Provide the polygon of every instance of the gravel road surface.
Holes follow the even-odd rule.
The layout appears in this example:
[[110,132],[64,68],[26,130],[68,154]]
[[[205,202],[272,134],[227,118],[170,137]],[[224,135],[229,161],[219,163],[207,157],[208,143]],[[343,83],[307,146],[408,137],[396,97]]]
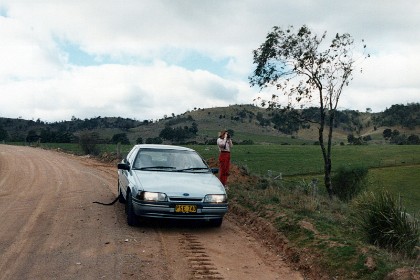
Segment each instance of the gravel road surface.
[[112,202],[117,194],[117,171],[115,166],[97,161],[88,157],[73,156],[60,152],[20,146],[0,145],[0,279],[149,279],[153,280],[222,279],[244,280],[251,279],[303,279],[302,275],[288,266],[283,257],[275,254],[241,227],[235,220],[233,215],[228,214],[220,229],[190,223],[149,222],[138,227],[130,227],[126,224],[124,206],[118,202],[110,207],[91,203],[95,201]]

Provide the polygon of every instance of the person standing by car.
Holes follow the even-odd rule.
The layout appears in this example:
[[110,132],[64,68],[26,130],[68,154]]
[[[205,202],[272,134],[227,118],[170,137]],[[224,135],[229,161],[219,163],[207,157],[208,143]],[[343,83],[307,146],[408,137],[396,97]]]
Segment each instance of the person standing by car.
[[227,130],[222,130],[219,134],[219,136],[217,140],[217,144],[219,149],[219,164],[220,180],[225,187],[226,187],[227,180],[229,175],[230,165],[230,154],[232,146],[233,146],[231,138]]

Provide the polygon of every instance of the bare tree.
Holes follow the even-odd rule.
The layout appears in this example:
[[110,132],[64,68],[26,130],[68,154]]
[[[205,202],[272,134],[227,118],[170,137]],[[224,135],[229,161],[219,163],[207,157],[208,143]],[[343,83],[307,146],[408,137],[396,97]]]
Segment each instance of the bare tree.
[[[259,86],[261,90],[268,86],[274,86],[285,95],[288,96],[288,105],[283,107],[290,109],[296,104],[318,100],[320,116],[318,123],[319,141],[324,161],[324,183],[330,197],[334,194],[331,182],[331,171],[332,167],[331,156],[332,136],[336,109],[343,89],[352,79],[352,74],[356,66],[354,39],[348,34],[337,34],[328,45],[325,41],[326,31],[320,37],[312,33],[308,26],[304,25],[295,32],[294,27],[291,26],[284,30],[276,26],[268,34],[264,43],[257,49],[253,51],[253,59],[256,68],[253,74],[249,79],[251,86]],[[266,105],[270,108],[281,108],[277,94],[273,95],[271,100],[261,100],[262,106]],[[324,129],[328,126],[327,144],[324,139]],[[364,50],[367,45],[363,45],[363,53],[359,56],[365,59]]]

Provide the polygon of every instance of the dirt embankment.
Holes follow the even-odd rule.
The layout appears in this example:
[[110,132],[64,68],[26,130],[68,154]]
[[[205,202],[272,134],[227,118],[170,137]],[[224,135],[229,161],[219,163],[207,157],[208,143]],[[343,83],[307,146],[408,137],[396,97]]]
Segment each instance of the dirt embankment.
[[281,252],[270,249],[269,244],[275,237],[258,237],[260,226],[256,224],[247,226],[245,220],[237,219],[238,209],[228,214],[221,228],[210,228],[193,224],[165,223],[153,222],[134,228],[126,224],[123,205],[104,206],[91,203],[98,200],[105,202],[111,201],[116,197],[117,189],[116,169],[114,165],[104,164],[85,157],[78,157],[56,152],[27,147],[0,145],[0,263],[1,279],[192,279],[303,279],[302,274],[287,263],[287,257]]

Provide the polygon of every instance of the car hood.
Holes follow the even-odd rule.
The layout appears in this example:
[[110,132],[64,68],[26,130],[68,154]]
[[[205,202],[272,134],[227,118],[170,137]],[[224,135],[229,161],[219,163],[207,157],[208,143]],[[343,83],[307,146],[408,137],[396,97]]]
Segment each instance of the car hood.
[[135,170],[133,176],[135,180],[135,183],[139,191],[163,192],[170,196],[184,196],[185,193],[188,193],[190,197],[202,197],[207,194],[225,194],[225,189],[217,177],[213,173],[191,172],[177,172],[153,171]]

